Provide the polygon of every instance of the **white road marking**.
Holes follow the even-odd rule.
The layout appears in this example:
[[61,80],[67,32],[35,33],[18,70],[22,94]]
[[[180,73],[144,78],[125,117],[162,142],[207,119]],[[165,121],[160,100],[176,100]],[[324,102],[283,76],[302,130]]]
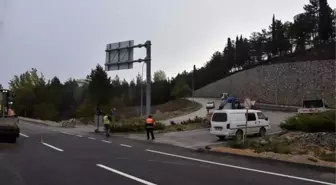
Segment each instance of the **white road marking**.
[[125,173],[112,168],[106,166],[101,164],[97,164],[97,166],[112,172],[128,178],[136,181],[146,185],[157,185],[155,184],[150,182],[136,177]]
[[42,144],[49,147],[61,152],[65,151],[61,149],[46,143],[42,142]]
[[277,176],[294,179],[299,180],[316,183],[328,185],[335,185],[335,184],[327,182],[311,179],[300,177],[288,175],[277,173],[260,170],[249,168],[238,166],[221,163],[210,161],[200,159],[189,157],[173,154],[163,152],[147,149],[146,150],[146,151],[159,154],[175,157],[185,159],[201,162],[211,164],[228,167],[238,169],[255,172],[260,173]]
[[111,141],[103,140],[100,141],[107,143],[113,143]]
[[22,133],[18,133],[22,136],[27,138],[30,137]]
[[78,137],[84,137],[81,135],[75,135]]
[[122,146],[131,148],[132,146],[124,144],[119,144]]
[[94,140],[96,139],[92,137],[88,137],[88,139]]
[[71,134],[67,132],[62,132],[61,130],[61,133],[69,135],[71,135]]

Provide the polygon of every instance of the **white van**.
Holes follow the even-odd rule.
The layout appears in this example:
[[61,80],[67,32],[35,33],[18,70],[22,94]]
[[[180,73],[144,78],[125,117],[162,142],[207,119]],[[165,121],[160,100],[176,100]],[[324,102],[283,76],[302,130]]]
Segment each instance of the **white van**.
[[[238,140],[242,139],[243,135],[245,131],[246,119],[246,109],[233,110],[229,109],[224,109],[220,110],[215,110],[211,118],[211,124],[210,133],[217,136],[221,139],[225,139],[227,137],[235,136]],[[248,110],[247,135],[259,134],[260,136],[264,136],[269,129],[271,128],[270,123],[267,116],[263,112],[259,110]]]

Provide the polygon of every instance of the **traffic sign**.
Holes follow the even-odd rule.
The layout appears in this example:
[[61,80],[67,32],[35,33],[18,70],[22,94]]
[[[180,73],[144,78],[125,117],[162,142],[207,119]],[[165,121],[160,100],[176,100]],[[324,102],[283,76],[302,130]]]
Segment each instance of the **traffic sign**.
[[248,98],[246,98],[244,102],[244,106],[246,109],[250,109],[251,108],[253,104],[251,100]]

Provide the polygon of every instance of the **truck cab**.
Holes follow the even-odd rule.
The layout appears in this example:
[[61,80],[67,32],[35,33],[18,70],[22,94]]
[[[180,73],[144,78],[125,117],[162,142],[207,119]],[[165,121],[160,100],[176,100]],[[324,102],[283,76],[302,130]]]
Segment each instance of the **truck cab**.
[[8,141],[12,143],[16,143],[16,140],[19,135],[20,131],[17,122],[18,124],[18,119],[15,114],[15,112],[11,109],[12,103],[11,98],[12,100],[13,94],[8,90],[4,89],[0,89],[0,140],[3,141],[3,140]]

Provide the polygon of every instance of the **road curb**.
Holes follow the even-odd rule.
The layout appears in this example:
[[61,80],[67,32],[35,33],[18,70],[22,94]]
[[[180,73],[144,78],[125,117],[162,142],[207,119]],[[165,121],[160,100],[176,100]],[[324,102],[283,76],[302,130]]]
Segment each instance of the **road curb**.
[[323,166],[316,165],[303,163],[299,163],[288,161],[281,160],[269,158],[265,158],[261,157],[244,155],[228,153],[215,151],[211,151],[207,149],[201,148],[197,148],[199,149],[194,149],[195,152],[204,153],[212,155],[224,156],[237,157],[244,159],[252,160],[262,162],[268,161],[268,162],[279,165],[287,165],[294,166],[298,168],[307,168],[314,169],[318,171],[332,173],[336,173],[336,166],[335,168],[331,167]]

